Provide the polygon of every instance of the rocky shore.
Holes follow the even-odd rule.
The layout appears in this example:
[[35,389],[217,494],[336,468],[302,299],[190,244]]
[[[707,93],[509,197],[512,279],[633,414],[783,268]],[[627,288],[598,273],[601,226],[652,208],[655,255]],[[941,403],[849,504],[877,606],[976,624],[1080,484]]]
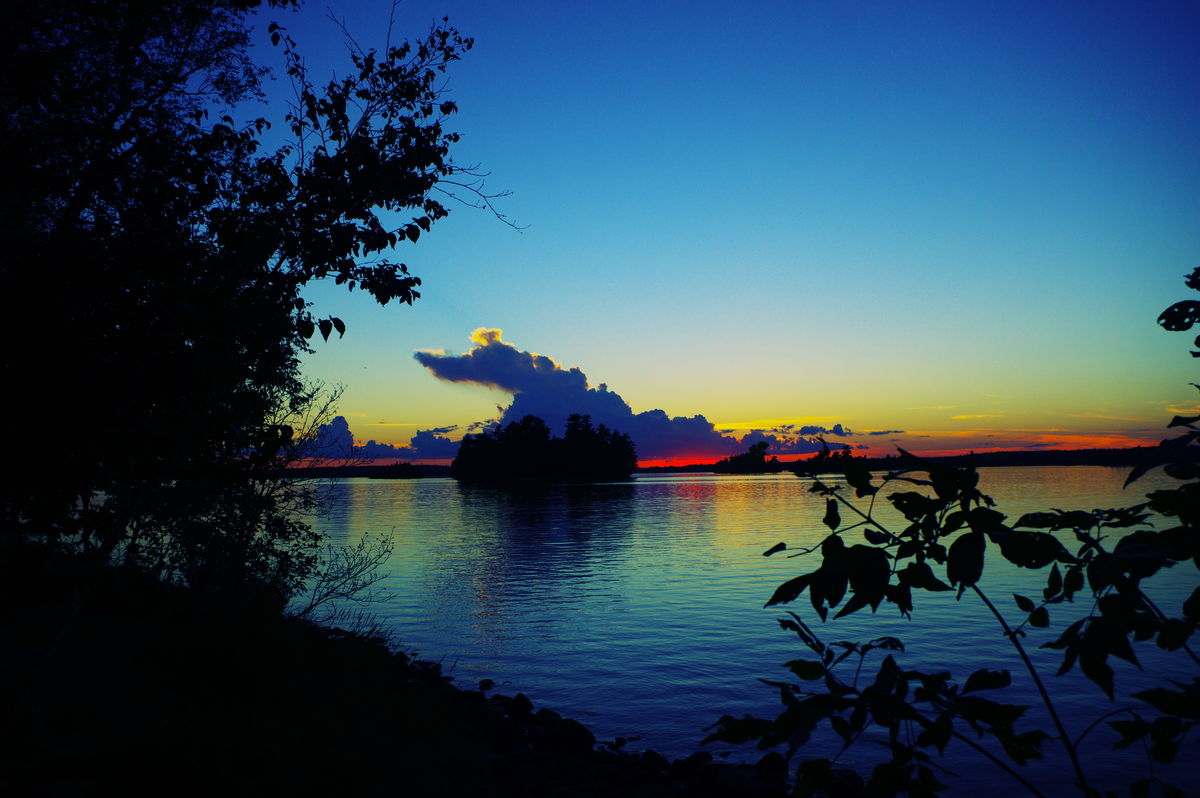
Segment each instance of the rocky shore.
[[780,754],[768,754],[754,766],[717,763],[704,751],[673,762],[652,751],[629,752],[599,743],[586,725],[534,704],[525,696],[456,688],[438,667],[391,649],[384,641],[281,616],[276,612],[211,600],[116,569],[87,570],[73,565],[0,563],[0,793],[17,796],[162,795],[252,795],[607,796],[656,798],[662,796],[775,796],[787,793],[787,765]]

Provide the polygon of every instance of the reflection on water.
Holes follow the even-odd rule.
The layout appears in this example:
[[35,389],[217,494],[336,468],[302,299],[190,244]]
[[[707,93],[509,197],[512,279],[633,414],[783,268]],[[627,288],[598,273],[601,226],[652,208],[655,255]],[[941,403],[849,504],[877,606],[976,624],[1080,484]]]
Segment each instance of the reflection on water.
[[[587,721],[601,738],[640,737],[638,745],[677,755],[695,750],[706,726],[722,714],[772,715],[778,711],[776,693],[756,679],[785,677],[781,663],[807,653],[775,623],[781,612],[761,608],[777,584],[816,565],[762,552],[781,540],[794,549],[822,540],[823,499],[808,493],[806,484],[790,475],[726,476],[692,475],[640,477],[629,483],[510,489],[461,485],[452,480],[348,480],[332,483],[319,526],[338,542],[385,534],[395,541],[385,586],[394,597],[377,613],[395,628],[398,639],[428,659],[441,660],[454,677],[467,684],[488,676],[509,692],[524,691],[538,702]],[[980,667],[1013,669],[1015,684],[998,699],[1035,705],[1036,699],[1013,654],[982,605],[943,593],[917,595],[914,621],[906,621],[888,604],[819,627],[828,640],[868,639],[888,634],[905,640],[904,666],[966,674]],[[1099,467],[983,469],[982,486],[1011,518],[1045,508],[1084,509],[1131,504],[1159,484],[1150,479],[1122,494],[1123,471]],[[1114,706],[1074,672],[1057,681],[1075,732]],[[1028,572],[1001,564],[986,573],[985,590],[1016,617],[1010,593],[1040,594]],[[1118,685],[1149,684],[1178,661],[1147,645],[1139,649],[1147,674],[1116,662]],[[1055,637],[1075,608],[1057,607],[1050,630],[1031,630],[1031,656],[1049,674],[1057,668],[1058,654],[1035,646]],[[998,795],[1007,792],[991,771],[952,757],[946,761],[972,789]],[[1166,577],[1165,595],[1180,601],[1195,587],[1195,570],[1180,568]],[[1123,781],[1130,761],[1112,757],[1104,727],[1094,734],[1096,752]],[[851,764],[874,762],[878,751],[865,748],[842,757]],[[834,755],[829,736],[814,740],[811,755]],[[805,599],[792,608],[820,626]],[[755,754],[724,746],[713,750],[744,759]],[[1035,706],[1027,716],[1044,726]],[[1056,755],[1044,768],[1058,767]]]

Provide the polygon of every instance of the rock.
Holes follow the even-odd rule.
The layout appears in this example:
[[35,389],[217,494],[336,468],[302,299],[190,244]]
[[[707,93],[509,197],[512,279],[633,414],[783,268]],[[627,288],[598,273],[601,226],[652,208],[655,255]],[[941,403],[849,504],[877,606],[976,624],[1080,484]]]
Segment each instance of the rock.
[[533,710],[533,705],[529,698],[522,693],[517,693],[511,700],[508,709],[509,716],[514,718],[527,716],[531,714]]
[[756,773],[761,780],[771,783],[785,782],[788,775],[788,764],[786,758],[778,752],[770,752],[760,758],[754,766]]
[[569,751],[587,752],[591,750],[595,743],[595,735],[582,724],[570,718],[559,718],[546,723],[547,738],[546,742],[550,745]]

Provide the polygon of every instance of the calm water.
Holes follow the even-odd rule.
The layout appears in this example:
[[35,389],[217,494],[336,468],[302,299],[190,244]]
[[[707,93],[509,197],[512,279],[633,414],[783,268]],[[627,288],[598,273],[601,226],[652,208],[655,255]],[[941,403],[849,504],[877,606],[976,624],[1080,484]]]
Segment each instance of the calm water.
[[[632,746],[679,756],[697,749],[705,728],[723,714],[772,716],[779,711],[777,692],[756,679],[786,677],[782,662],[809,654],[796,637],[778,627],[782,611],[761,606],[780,582],[818,566],[817,561],[760,555],[779,540],[796,549],[823,539],[823,500],[808,493],[806,483],[789,475],[727,476],[706,475],[644,476],[627,483],[509,490],[461,485],[452,480],[344,480],[327,485],[329,502],[317,525],[337,540],[352,543],[366,536],[387,536],[395,542],[385,582],[392,599],[376,608],[404,646],[441,663],[464,686],[491,677],[505,693],[525,692],[537,703],[587,722],[602,740],[637,736]],[[1028,679],[986,609],[968,594],[957,604],[950,593],[916,595],[914,621],[905,621],[890,604],[821,625],[804,597],[793,606],[827,640],[863,640],[893,634],[907,643],[902,666],[951,671],[961,679],[979,667],[1008,667],[1015,685],[989,697],[1012,703],[1037,703]],[[1133,504],[1162,480],[1144,479],[1137,489],[1122,493],[1123,471],[1099,467],[983,469],[982,487],[1010,517],[1045,508],[1086,509]],[[1074,736],[1097,717],[1128,702],[1112,704],[1075,671],[1054,681]],[[1147,672],[1115,660],[1119,690],[1151,685],[1157,673],[1190,679],[1193,674],[1178,657],[1164,655],[1147,642],[1137,649]],[[1008,779],[968,750],[962,757],[951,749],[945,763],[956,775],[951,782],[986,795],[1008,794]],[[1020,619],[1010,595],[1014,590],[1037,598],[1041,586],[1024,571],[1002,564],[985,575],[984,589],[1014,619]],[[1104,725],[1087,738],[1105,765],[1099,771],[1109,787],[1140,777],[1145,757],[1113,757]],[[1054,608],[1050,630],[1031,630],[1032,656],[1050,679],[1060,660],[1057,652],[1035,649],[1068,623],[1069,608]],[[1196,571],[1189,566],[1167,573],[1161,595],[1174,607],[1196,586]],[[876,746],[860,745],[841,757],[849,765],[869,766],[883,754]],[[815,737],[805,754],[830,757],[838,750],[827,734]],[[718,745],[706,749],[732,759],[754,759],[757,751]],[[1200,775],[1194,765],[1174,778],[1200,794]],[[1047,774],[1069,767],[1047,742]],[[1027,715],[1039,727],[1050,728],[1034,707]]]

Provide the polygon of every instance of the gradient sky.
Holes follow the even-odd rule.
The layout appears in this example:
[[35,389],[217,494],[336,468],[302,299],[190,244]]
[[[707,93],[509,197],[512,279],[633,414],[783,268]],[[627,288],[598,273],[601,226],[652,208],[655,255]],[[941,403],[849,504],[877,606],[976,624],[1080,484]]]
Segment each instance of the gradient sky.
[[[1121,445],[1160,438],[1171,412],[1196,407],[1191,336],[1159,330],[1156,315],[1189,293],[1181,278],[1200,262],[1200,5],[1194,2],[856,3],[403,2],[395,15],[400,36],[418,36],[443,14],[477,45],[448,75],[462,140],[454,158],[489,170],[488,188],[511,193],[498,206],[525,229],[515,231],[484,212],[461,208],[397,256],[425,281],[416,306],[379,308],[365,296],[314,285],[315,311],[347,320],[345,339],[317,344],[305,373],[346,387],[340,405],[357,439],[404,443],[417,431],[493,418],[512,397],[477,385],[439,381],[412,357],[415,350],[468,351],[476,327],[502,328],[505,341],[583,370],[591,384],[606,383],[637,412],[659,408],[671,416],[703,414],[720,428],[768,428],[785,422],[904,432],[858,439],[882,452],[896,443],[920,451],[1041,445]],[[263,14],[288,26],[318,79],[349,61],[322,4],[297,14]],[[363,46],[382,45],[391,3],[358,2],[335,11]],[[263,63],[277,64],[269,46],[260,51]]]

